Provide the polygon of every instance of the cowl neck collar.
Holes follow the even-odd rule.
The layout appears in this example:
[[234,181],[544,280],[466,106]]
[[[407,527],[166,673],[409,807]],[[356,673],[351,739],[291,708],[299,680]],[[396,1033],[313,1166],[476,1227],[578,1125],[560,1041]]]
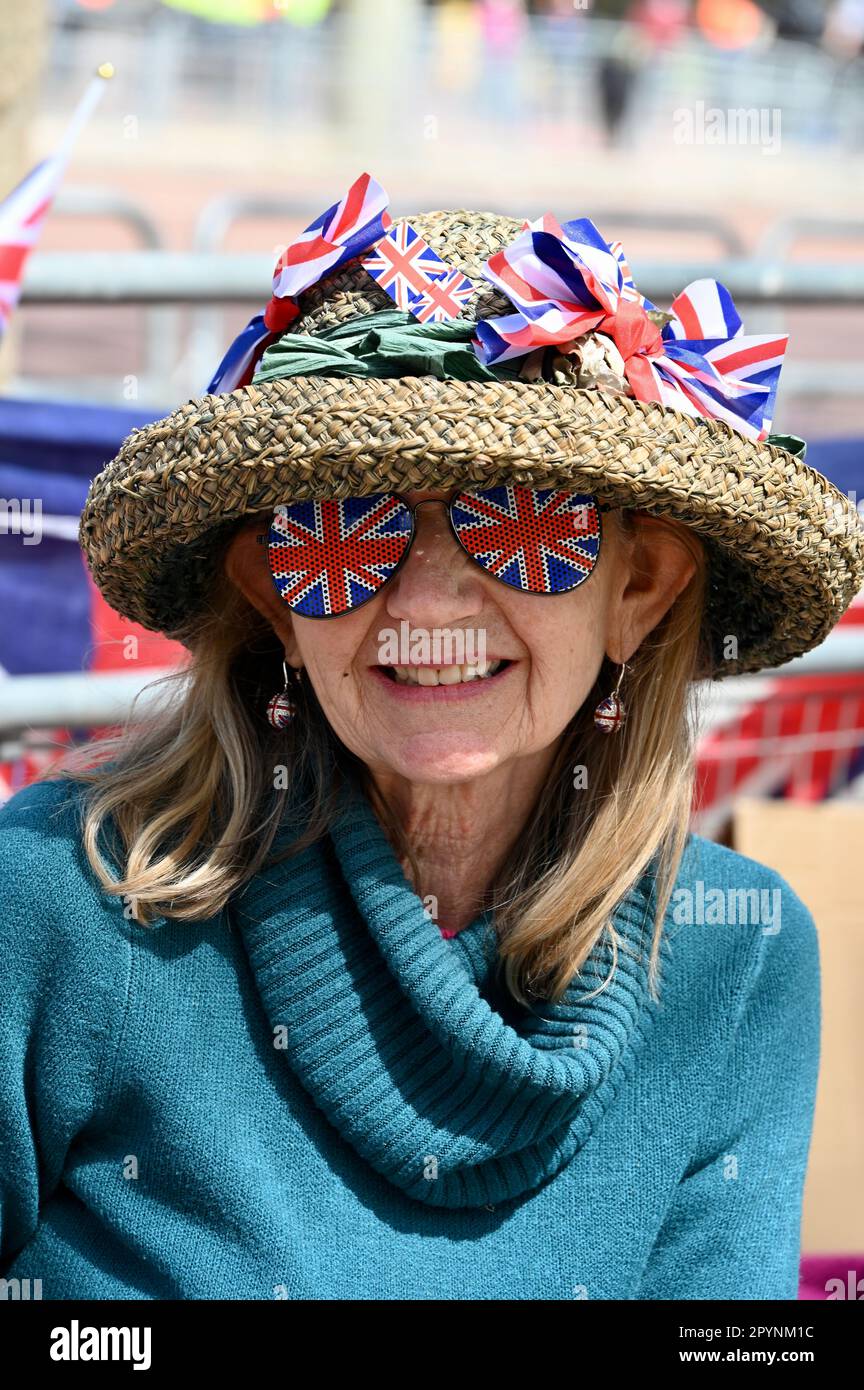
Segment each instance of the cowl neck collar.
[[561,1000],[525,1009],[495,990],[492,914],[484,913],[448,940],[422,908],[366,796],[346,788],[329,835],[300,853],[258,872],[228,906],[242,938],[276,1045],[316,1105],[365,1162],[414,1200],[436,1207],[467,1208],[495,1204],[529,1193],[561,1170],[593,1132],[651,1026],[654,1010],[646,982],[653,921],[653,880],[647,875],[613,915],[622,944],[613,981],[590,1000],[582,997],[605,979],[611,958],[608,947],[599,943]]

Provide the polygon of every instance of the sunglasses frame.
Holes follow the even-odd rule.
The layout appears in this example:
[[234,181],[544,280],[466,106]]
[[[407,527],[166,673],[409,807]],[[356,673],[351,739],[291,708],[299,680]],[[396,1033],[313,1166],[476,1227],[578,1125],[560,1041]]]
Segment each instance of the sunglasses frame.
[[[408,504],[399,493],[369,494],[369,496],[387,496],[397,498],[411,515],[411,531],[404,552],[385,581],[367,598],[341,613],[323,614],[297,614],[312,621],[327,621],[345,616],[362,608],[384,590],[396,576],[410,554],[417,534],[416,509],[427,504],[445,505],[450,530],[461,552],[484,574],[514,592],[539,597],[555,597],[560,594],[572,592],[589,578],[597,563],[579,584],[553,594],[536,594],[532,591],[517,588],[485,568],[467,549],[461,540],[453,522],[453,504],[461,496],[474,490],[462,487],[455,489],[448,499],[436,498],[424,499],[412,505]],[[565,488],[528,488],[523,490],[537,491],[562,492],[594,499],[594,507],[598,514],[598,559],[603,536],[602,514],[614,509],[612,503],[599,503],[593,493],[574,493]],[[257,534],[256,539],[257,543],[268,543],[272,524],[272,516],[276,514],[278,507],[292,504],[275,504],[270,514],[271,523],[266,532]],[[307,501],[325,500],[345,500],[337,498],[297,499]],[[296,612],[286,601],[289,611]],[[525,486],[518,483],[511,486]]]

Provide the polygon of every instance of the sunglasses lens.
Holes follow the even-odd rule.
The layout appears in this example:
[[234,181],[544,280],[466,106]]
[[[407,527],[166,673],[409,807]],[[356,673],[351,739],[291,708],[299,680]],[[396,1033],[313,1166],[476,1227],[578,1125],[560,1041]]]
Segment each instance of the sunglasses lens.
[[586,580],[597,562],[600,543],[600,516],[594,495],[507,485],[484,490],[461,491],[450,504],[453,527],[460,544],[473,559],[498,580],[520,590],[540,594],[552,594],[570,591]]
[[392,575],[410,544],[413,521],[408,507],[394,496],[378,493],[369,497],[304,501],[278,506],[274,511],[268,538],[269,569],[279,594],[293,611],[308,617],[331,617],[351,611],[371,599]]

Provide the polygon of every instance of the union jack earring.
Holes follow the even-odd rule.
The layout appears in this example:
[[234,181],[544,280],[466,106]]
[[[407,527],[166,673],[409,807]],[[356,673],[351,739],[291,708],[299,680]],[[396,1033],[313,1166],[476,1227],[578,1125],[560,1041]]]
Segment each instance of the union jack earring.
[[[268,721],[274,728],[281,729],[287,727],[295,718],[297,711],[296,704],[289,694],[290,680],[286,663],[282,661],[285,680],[284,689],[273,695],[267,705],[266,714]],[[299,677],[299,673],[294,678],[295,684]]]
[[627,668],[626,664],[622,663],[614,691],[597,705],[594,712],[594,723],[597,728],[606,733],[617,733],[623,726],[626,720],[626,709],[619,695],[620,686],[624,673]]

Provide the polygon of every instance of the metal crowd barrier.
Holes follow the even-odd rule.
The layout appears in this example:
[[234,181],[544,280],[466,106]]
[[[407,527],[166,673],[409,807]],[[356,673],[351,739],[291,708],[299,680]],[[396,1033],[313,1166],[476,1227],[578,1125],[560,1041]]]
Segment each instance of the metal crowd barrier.
[[[220,318],[216,305],[245,305],[235,327],[262,308],[268,296],[274,258],[270,254],[141,250],[128,252],[44,252],[33,255],[21,294],[24,304],[141,305],[169,319],[150,319],[148,366],[137,385],[137,399],[168,403],[187,394],[203,391],[233,332]],[[857,307],[864,304],[864,261],[838,261],[828,264],[801,263],[750,256],[714,261],[641,261],[633,267],[640,289],[656,303],[668,303],[692,280],[715,277],[728,287],[739,307],[758,306],[746,322],[749,332],[783,332],[777,311],[789,307]],[[797,395],[858,394],[861,389],[861,361],[810,360],[788,362],[784,370],[784,392]],[[86,376],[52,382],[55,390],[71,390],[100,399],[118,398],[118,378],[88,390]],[[179,356],[177,310],[153,306],[197,306],[186,351]],[[20,377],[15,383],[16,394],[35,395],[45,389],[42,379]],[[764,319],[774,310],[770,324]]]
[[[63,727],[78,728],[113,724],[127,717],[137,696],[136,714],[146,712],[150,702],[159,699],[164,688],[148,686],[167,674],[167,668],[152,668],[135,673],[66,673],[51,675],[6,676],[0,682],[0,738],[11,738],[26,729]],[[859,633],[834,630],[819,647],[781,667],[772,669],[765,674],[772,679],[864,671],[864,643]],[[734,684],[734,702],[739,703],[762,677],[758,675],[734,677],[732,682],[712,683],[710,693],[713,699],[728,697]]]
[[166,675],[166,669],[153,668],[133,673],[67,673],[47,675],[8,676],[0,680],[0,737],[5,738],[19,734],[25,729],[82,728],[112,724],[126,718],[137,698],[136,711],[143,713],[151,702],[158,698],[159,687],[148,689],[151,683]]
[[[118,304],[182,303],[197,304],[264,303],[274,268],[271,256],[257,253],[229,253],[138,251],[134,252],[45,252],[32,256],[22,294],[23,302],[48,304],[71,303]],[[724,261],[639,261],[638,286],[650,299],[668,301],[692,279],[711,276],[725,283],[738,303],[834,306],[864,304],[864,263],[826,264],[768,263],[752,256]]]
[[[59,189],[52,208],[52,217],[97,218],[117,223],[129,230],[144,250],[162,254],[163,241],[157,221],[137,203],[124,194],[109,187],[70,185]],[[145,374],[152,382],[164,375],[165,363],[175,361],[179,351],[180,317],[177,310],[154,301],[147,311],[145,325]]]

